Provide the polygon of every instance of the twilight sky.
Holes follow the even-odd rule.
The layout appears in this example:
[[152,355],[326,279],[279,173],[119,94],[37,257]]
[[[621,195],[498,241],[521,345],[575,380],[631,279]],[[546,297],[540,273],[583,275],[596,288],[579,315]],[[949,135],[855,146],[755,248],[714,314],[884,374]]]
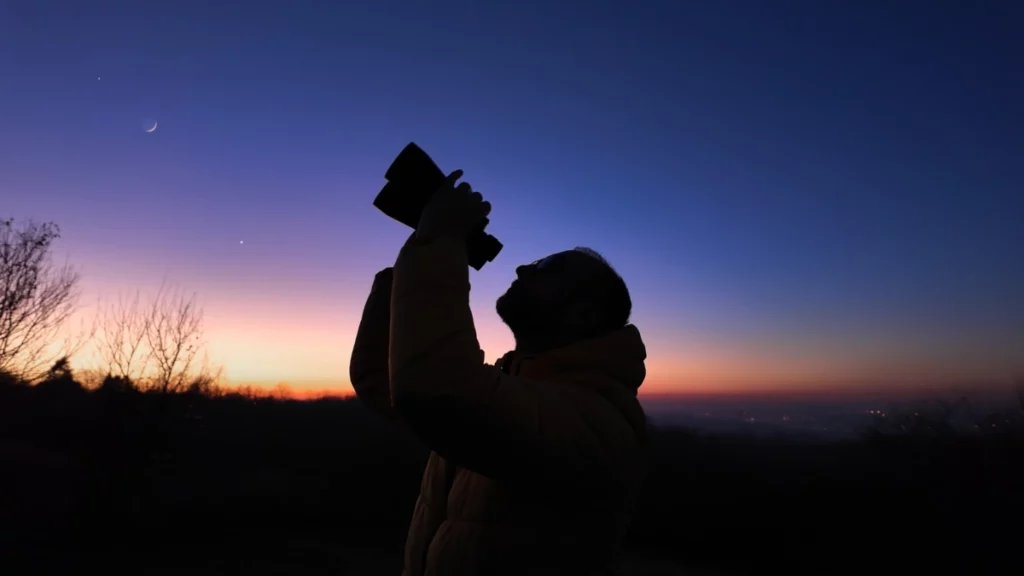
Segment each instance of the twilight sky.
[[[86,303],[170,281],[201,296],[210,352],[233,382],[290,382],[297,388],[346,388],[348,353],[373,272],[392,263],[408,231],[371,207],[388,164],[408,141],[417,141],[447,171],[460,167],[494,205],[490,229],[506,246],[496,261],[473,275],[472,299],[482,344],[492,361],[513,344],[492,308],[518,264],[580,244],[603,253],[627,279],[650,354],[647,392],[776,389],[794,386],[842,387],[877,380],[1005,378],[1024,367],[1024,34],[1024,3],[846,2],[438,0],[140,1],[9,0],[0,4],[0,216],[57,221],[65,235],[57,249],[82,268]],[[160,123],[152,134],[141,129],[147,117]]]

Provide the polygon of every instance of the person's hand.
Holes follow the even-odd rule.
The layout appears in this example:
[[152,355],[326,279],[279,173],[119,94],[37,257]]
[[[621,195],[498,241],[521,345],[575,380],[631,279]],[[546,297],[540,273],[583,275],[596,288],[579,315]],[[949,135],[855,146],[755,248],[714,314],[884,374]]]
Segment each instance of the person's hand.
[[455,185],[455,183],[464,173],[460,170],[456,170],[447,177],[425,207],[421,215],[415,234],[418,239],[427,240],[449,237],[464,240],[478,227],[483,219],[487,217],[491,209],[490,203],[483,200],[480,192],[474,192],[469,184],[465,182]]

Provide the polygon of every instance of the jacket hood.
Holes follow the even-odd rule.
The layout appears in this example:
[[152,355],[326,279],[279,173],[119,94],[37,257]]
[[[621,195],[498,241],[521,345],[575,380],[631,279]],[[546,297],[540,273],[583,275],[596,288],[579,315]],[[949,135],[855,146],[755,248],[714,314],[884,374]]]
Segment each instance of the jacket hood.
[[572,376],[574,381],[593,388],[615,406],[636,430],[642,430],[647,420],[636,398],[638,390],[646,376],[646,348],[637,328],[631,324],[597,338],[582,341],[537,355],[521,353],[514,351],[505,354],[495,365],[509,374],[536,378],[540,380],[562,376]]
[[581,341],[537,355],[510,351],[495,364],[510,374],[537,375],[548,375],[564,373],[598,373],[615,381],[635,394],[644,381],[646,374],[646,348],[638,330],[633,324],[597,338]]
[[508,352],[495,364],[507,373],[528,376],[546,376],[568,373],[583,373],[598,374],[614,381],[635,395],[646,377],[646,349],[638,329],[633,325],[629,325],[594,339],[578,342],[540,354],[527,354],[514,351]]

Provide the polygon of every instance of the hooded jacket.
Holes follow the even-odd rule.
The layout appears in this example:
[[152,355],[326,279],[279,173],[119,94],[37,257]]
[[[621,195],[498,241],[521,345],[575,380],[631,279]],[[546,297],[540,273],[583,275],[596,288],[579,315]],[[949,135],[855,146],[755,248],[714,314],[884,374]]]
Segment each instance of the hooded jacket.
[[[351,358],[350,377],[357,395],[373,409],[409,427],[431,450],[406,540],[403,574],[408,576],[514,574],[612,574],[645,468],[646,418],[636,396],[645,376],[646,351],[638,330],[631,325],[596,339],[580,342],[539,355],[506,354],[494,365],[485,364],[476,336],[469,304],[469,275],[464,244],[444,238],[424,245],[411,241],[404,246],[391,275],[378,274],[364,311]],[[385,304],[390,279],[390,309]]]

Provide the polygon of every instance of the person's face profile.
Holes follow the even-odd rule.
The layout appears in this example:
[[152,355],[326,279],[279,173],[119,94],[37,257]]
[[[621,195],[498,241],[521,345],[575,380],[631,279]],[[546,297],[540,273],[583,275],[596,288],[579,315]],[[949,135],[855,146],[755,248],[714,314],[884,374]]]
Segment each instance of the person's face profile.
[[530,263],[516,267],[516,278],[503,296],[498,301],[499,313],[505,312],[514,315],[520,315],[529,310],[534,313],[547,314],[556,314],[588,279],[592,277],[600,264],[586,254],[575,251],[566,251],[553,254]]

